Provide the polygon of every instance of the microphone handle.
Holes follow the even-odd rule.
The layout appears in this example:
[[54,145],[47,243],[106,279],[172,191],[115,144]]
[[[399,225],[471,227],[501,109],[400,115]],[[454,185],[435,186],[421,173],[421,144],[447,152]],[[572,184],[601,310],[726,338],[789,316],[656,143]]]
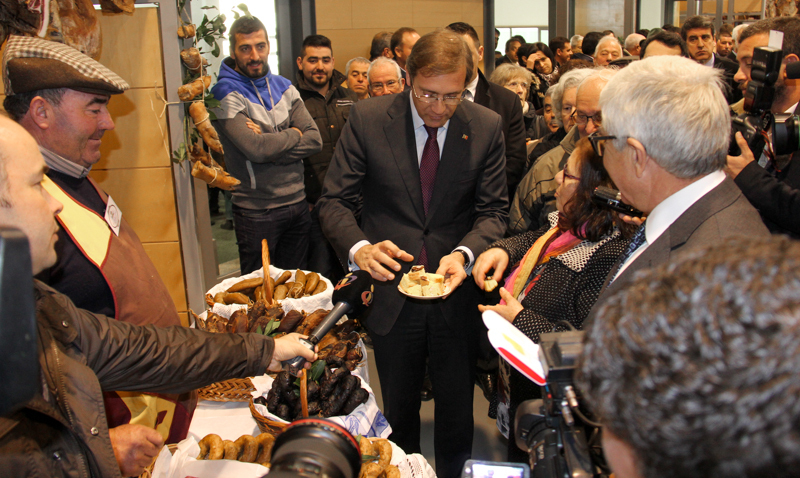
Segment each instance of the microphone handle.
[[317,326],[309,336],[308,340],[313,344],[317,344],[333,327],[342,317],[352,309],[349,303],[345,302],[337,302],[334,307]]
[[[334,307],[318,325],[310,335],[308,339],[300,339],[301,343],[313,351],[316,345],[332,328],[341,317],[351,310],[351,306],[345,302],[338,302]],[[294,376],[298,376],[307,360],[299,355],[293,358],[282,362],[284,370]]]

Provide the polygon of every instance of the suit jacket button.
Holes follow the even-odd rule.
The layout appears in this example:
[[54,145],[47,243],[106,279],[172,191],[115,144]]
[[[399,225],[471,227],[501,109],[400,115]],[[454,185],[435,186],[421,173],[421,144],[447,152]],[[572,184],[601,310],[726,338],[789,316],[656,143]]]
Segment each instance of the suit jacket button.
[[97,427],[93,427],[90,429],[90,433],[94,436],[100,435],[99,434],[99,430]]

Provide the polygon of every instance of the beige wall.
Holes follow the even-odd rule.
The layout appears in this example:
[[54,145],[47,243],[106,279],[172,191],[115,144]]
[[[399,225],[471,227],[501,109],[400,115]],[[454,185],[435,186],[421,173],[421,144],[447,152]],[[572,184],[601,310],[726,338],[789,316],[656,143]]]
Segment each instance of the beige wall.
[[611,29],[619,36],[624,36],[624,0],[585,0],[580,2],[575,2],[574,28],[577,33],[584,35],[588,32],[593,31],[603,31],[607,29]]
[[109,104],[109,111],[117,127],[104,135],[101,150],[102,159],[94,166],[90,174],[115,201],[143,244],[171,295],[183,322],[187,324],[187,302],[182,259],[179,239],[177,214],[170,154],[164,142],[169,132],[165,116],[159,118],[164,104],[156,97],[156,91],[164,98],[160,35],[158,28],[158,12],[156,8],[137,8],[133,14],[101,14],[103,37],[101,56],[98,60],[127,81],[132,88],[121,95],[113,96]]
[[345,66],[348,60],[358,56],[369,57],[369,50],[373,36],[380,31],[393,31],[401,27],[411,27],[424,34],[454,22],[462,21],[470,24],[477,30],[483,44],[483,0],[415,0],[411,1],[361,0],[316,0],[316,13],[317,33],[327,36],[331,39],[336,61],[336,68],[344,73]]

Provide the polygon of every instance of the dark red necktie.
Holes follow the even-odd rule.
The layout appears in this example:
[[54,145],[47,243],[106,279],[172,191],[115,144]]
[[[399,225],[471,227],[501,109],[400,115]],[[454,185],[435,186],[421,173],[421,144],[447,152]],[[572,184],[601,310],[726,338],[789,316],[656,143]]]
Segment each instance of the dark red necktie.
[[[439,164],[440,151],[437,138],[438,128],[431,127],[424,125],[428,135],[423,151],[419,168],[423,200],[423,205],[426,217],[433,192],[434,185]],[[428,263],[426,247],[423,241],[423,245],[418,262],[428,269]]]

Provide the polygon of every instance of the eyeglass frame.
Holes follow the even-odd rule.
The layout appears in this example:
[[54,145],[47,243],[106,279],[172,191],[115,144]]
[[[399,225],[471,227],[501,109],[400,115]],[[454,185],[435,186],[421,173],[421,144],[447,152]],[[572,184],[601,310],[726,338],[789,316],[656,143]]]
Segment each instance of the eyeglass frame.
[[614,140],[619,138],[617,136],[611,135],[598,135],[596,132],[589,135],[588,138],[596,155],[602,159],[605,148],[600,146],[600,141]]
[[[377,92],[392,87],[401,83],[400,79],[397,80],[390,80],[385,83],[378,83],[376,84],[380,86],[373,86],[373,84],[368,84],[369,88]],[[391,85],[388,83],[393,82]]]
[[[412,93],[414,97],[424,103],[429,104],[433,104],[439,101],[444,105],[451,106],[458,106],[463,100],[463,91],[457,96],[448,96],[422,95],[418,95],[414,85],[412,85]],[[445,101],[451,101],[456,99],[456,102],[449,103]]]
[[[595,126],[600,126],[602,122],[602,117],[600,113],[590,116],[578,114],[578,112],[576,108],[570,116],[574,120],[575,124],[582,126],[588,124],[588,121],[591,120]],[[577,119],[580,117],[585,118],[585,121],[582,123]],[[600,122],[594,118],[598,116],[600,117]]]

